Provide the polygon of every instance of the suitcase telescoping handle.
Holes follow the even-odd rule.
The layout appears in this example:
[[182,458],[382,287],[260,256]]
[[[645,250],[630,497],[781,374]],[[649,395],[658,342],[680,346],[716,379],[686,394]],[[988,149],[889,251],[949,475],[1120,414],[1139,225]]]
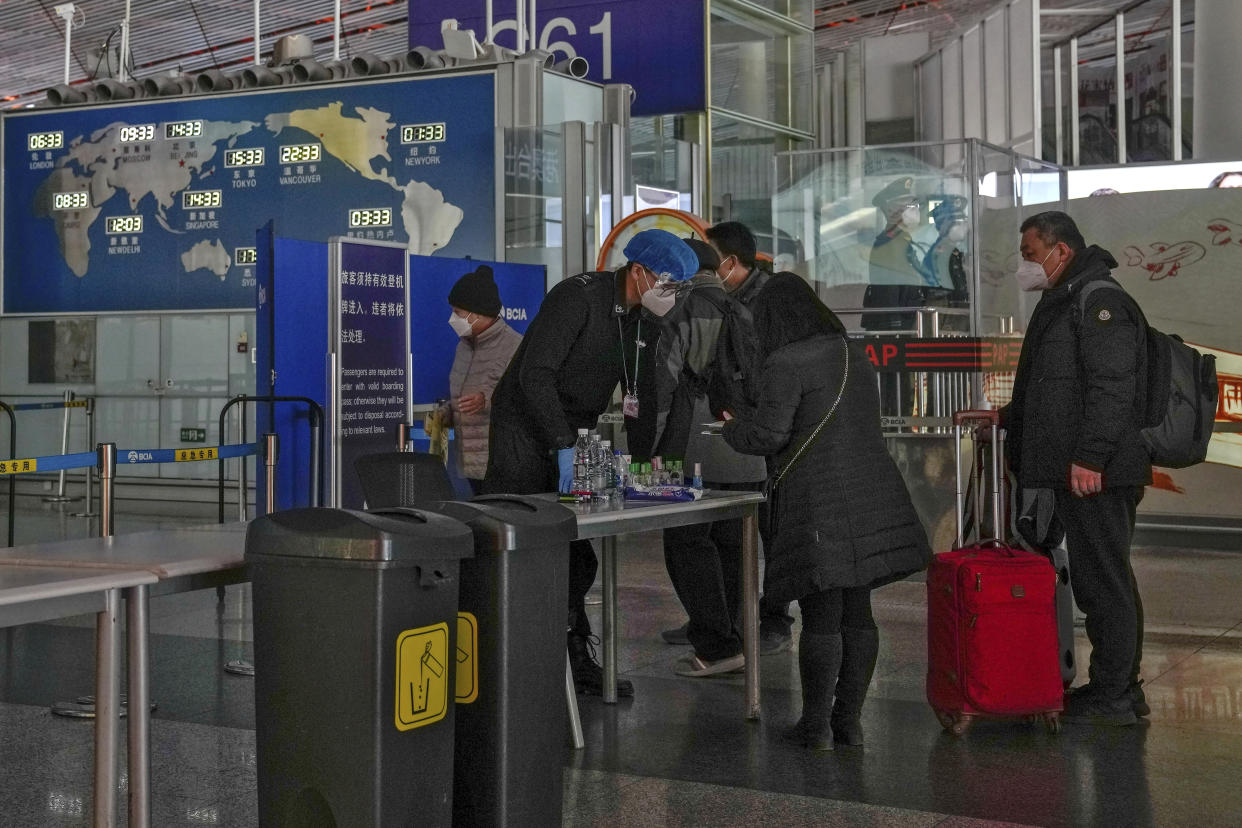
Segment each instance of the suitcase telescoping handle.
[[[990,410],[962,410],[953,413],[955,445],[956,491],[956,508],[957,548],[965,544],[964,527],[965,499],[966,495],[962,465],[962,434],[964,428],[990,427],[992,434],[991,470],[992,490],[993,530],[997,535],[1002,535],[1001,460],[1003,449],[1003,434],[999,425],[999,412]],[[981,505],[980,501],[983,475],[978,450],[972,450],[972,472],[975,476],[975,514],[980,536],[982,536]],[[977,438],[973,444],[979,445]]]

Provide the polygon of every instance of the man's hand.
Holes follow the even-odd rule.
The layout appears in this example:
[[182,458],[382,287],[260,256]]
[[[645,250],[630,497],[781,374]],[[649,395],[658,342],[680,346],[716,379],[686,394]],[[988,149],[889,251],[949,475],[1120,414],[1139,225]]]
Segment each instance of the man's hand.
[[1077,464],[1071,464],[1070,473],[1070,485],[1072,493],[1079,498],[1099,494],[1102,490],[1102,474],[1084,467]]
[[475,392],[475,393],[464,395],[458,398],[457,405],[459,411],[464,414],[471,415],[480,412],[485,408],[486,402],[483,392]]

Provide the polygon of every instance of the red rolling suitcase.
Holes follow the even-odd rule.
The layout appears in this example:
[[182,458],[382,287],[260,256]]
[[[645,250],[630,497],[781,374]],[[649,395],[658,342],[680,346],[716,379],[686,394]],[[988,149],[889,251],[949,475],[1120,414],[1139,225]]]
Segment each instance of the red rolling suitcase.
[[[1057,607],[1058,576],[1049,559],[995,539],[964,546],[962,517],[964,502],[961,462],[961,430],[964,424],[986,422],[992,427],[993,446],[999,446],[1000,434],[995,411],[962,411],[954,415],[957,465],[957,506],[958,548],[934,556],[928,573],[928,654],[927,697],[943,727],[958,736],[965,731],[974,717],[1018,717],[1043,721],[1050,732],[1059,732],[1063,698]],[[1002,527],[1000,490],[1000,451],[992,452],[993,528]]]

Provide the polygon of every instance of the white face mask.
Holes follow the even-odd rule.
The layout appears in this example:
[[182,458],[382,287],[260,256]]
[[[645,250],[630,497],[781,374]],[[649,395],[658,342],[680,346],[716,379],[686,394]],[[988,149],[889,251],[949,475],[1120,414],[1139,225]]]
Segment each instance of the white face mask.
[[1052,250],[1050,250],[1041,263],[1025,260],[1020,262],[1015,272],[1015,278],[1021,290],[1031,292],[1044,290],[1049,287],[1051,280],[1050,276],[1043,270],[1043,265],[1051,255]]
[[918,206],[912,205],[905,208],[901,215],[901,223],[908,231],[918,227],[921,221],[921,212]]
[[472,324],[467,317],[463,317],[454,312],[450,316],[448,323],[457,334],[458,336],[463,338],[472,334]]
[[641,298],[641,305],[657,317],[663,317],[669,313],[676,303],[676,289],[670,284],[658,282],[655,286],[645,292]]
[[958,223],[951,226],[947,235],[948,239],[953,242],[961,242],[967,237],[967,229],[964,223]]

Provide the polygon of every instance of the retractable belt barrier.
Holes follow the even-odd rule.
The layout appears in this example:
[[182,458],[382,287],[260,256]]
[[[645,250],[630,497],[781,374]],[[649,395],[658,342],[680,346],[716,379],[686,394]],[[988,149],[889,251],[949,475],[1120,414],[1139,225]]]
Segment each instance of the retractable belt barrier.
[[72,399],[74,400],[36,403],[31,403],[19,404],[11,406],[13,411],[37,410],[43,410],[69,408],[88,408],[90,399]]
[[[111,515],[112,488],[116,464],[147,464],[219,460],[260,455],[262,445],[258,442],[187,449],[140,449],[118,450],[111,444],[100,444],[96,451],[37,457],[0,460],[0,475],[9,476],[8,546],[13,546],[15,509],[14,504],[13,476],[28,473],[98,468],[104,481],[105,515]],[[101,534],[106,536],[112,534],[107,517]],[[275,456],[268,458],[269,465],[274,466]],[[0,403],[0,410],[7,410],[10,406]],[[275,454],[274,439],[270,454]],[[266,434],[265,439],[275,437]]]

